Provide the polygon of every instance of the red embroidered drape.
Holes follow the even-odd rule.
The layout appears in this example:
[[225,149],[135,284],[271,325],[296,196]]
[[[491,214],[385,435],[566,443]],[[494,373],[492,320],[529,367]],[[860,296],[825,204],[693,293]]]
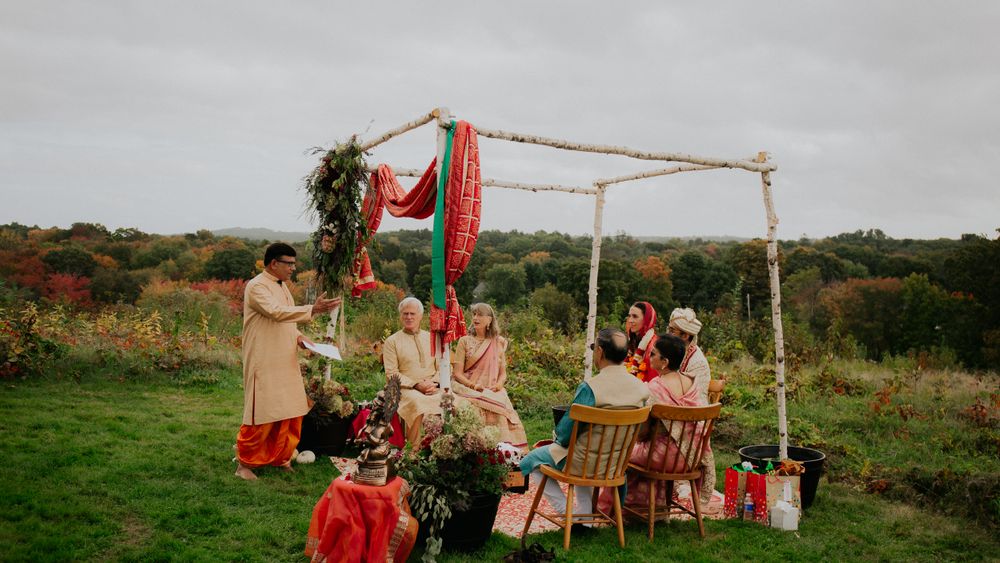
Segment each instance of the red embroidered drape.
[[[456,123],[446,184],[444,217],[446,302],[443,310],[432,303],[430,318],[431,331],[441,336],[444,345],[466,334],[464,319],[453,285],[464,272],[469,262],[477,240],[481,213],[481,179],[477,136],[474,128],[468,122],[460,121]],[[363,207],[370,233],[373,237],[381,221],[383,208],[396,217],[426,218],[433,214],[437,190],[436,157],[413,189],[407,192],[401,187],[389,166],[381,164],[372,175],[369,189],[365,196]],[[360,247],[355,263],[355,272],[360,281],[351,293],[356,296],[376,286],[366,248],[367,240]]]

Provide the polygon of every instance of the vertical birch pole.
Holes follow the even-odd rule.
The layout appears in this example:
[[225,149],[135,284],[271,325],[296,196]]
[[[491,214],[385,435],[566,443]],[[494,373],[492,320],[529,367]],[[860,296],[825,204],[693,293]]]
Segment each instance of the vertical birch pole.
[[[781,459],[787,458],[788,443],[785,386],[784,370],[785,366],[779,272],[776,228],[779,221],[774,210],[771,185],[770,172],[765,170],[761,173],[762,181],[762,193],[767,217],[768,231],[767,243],[768,265],[771,292],[772,318],[775,340],[775,368],[779,439],[779,454]],[[759,152],[756,162],[763,163],[767,162],[767,152]]]
[[[307,289],[307,297],[306,301],[310,303],[314,302],[317,295],[322,292],[322,288],[320,284],[313,289],[313,286]],[[328,321],[328,323],[323,340],[331,342],[334,336],[333,329]],[[323,372],[324,380],[331,380],[331,363],[327,361]],[[331,311],[331,323],[333,319],[335,312]],[[320,279],[320,278],[314,279],[314,283]]]
[[[338,347],[342,356],[345,352],[346,348],[346,301],[342,301],[340,308],[339,322],[340,334],[338,342],[339,342]],[[343,294],[340,298],[344,299]]]
[[592,346],[596,341],[596,327],[598,280],[600,254],[602,239],[602,219],[605,196],[606,186],[601,184],[595,184],[596,193],[595,197],[594,228],[588,295],[587,335],[585,353],[584,379],[588,379],[592,376],[593,362],[593,353]]
[[[436,170],[439,183],[444,171],[443,164],[447,147],[447,141],[448,129],[451,125],[451,114],[447,107],[440,107],[436,109],[437,117],[437,149]],[[450,391],[450,378],[451,374],[450,359],[450,347],[446,345],[442,335],[437,333],[433,336],[438,339],[439,349],[438,363],[439,375],[439,386],[446,391]]]
[[[340,319],[339,350],[343,353],[345,340],[345,325],[341,311],[344,305],[342,301],[342,304],[333,309],[329,314],[330,318],[328,322],[324,340],[332,344],[336,336],[336,331],[338,319]],[[327,360],[324,372],[324,379],[331,380],[331,362]]]

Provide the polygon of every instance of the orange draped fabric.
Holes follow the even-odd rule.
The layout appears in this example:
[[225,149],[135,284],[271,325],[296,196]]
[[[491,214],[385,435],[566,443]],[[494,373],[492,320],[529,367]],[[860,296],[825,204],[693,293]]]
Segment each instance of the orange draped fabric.
[[302,416],[259,425],[241,425],[237,438],[237,458],[241,464],[251,469],[266,466],[280,466],[290,461],[301,436]]
[[413,189],[408,192],[404,190],[388,165],[380,164],[370,178],[370,185],[363,200],[362,213],[366,218],[370,237],[359,242],[354,268],[357,281],[352,291],[353,297],[359,297],[363,291],[374,289],[376,284],[368,253],[367,247],[380,225],[385,208],[395,217],[407,217],[423,219],[433,215],[437,188],[436,157]]
[[[455,128],[446,186],[444,215],[446,304],[444,310],[432,304],[430,315],[430,330],[443,338],[439,342],[446,344],[466,334],[464,319],[453,285],[466,269],[477,241],[481,214],[481,178],[477,136],[474,128],[466,121],[457,121]],[[405,192],[388,165],[380,165],[372,175],[369,187],[362,207],[372,237],[381,223],[383,207],[396,217],[426,218],[433,214],[437,189],[436,157],[412,190]],[[359,297],[363,291],[373,289],[376,285],[366,248],[368,241],[363,241],[355,261],[355,274],[358,281],[351,293]],[[439,340],[434,338],[433,348],[437,347]]]
[[360,485],[341,478],[334,479],[317,503],[314,508],[308,532],[305,554],[315,562],[359,563],[364,562],[406,561],[415,543],[418,524],[410,515],[405,498],[410,488],[404,479],[397,477],[382,487]]

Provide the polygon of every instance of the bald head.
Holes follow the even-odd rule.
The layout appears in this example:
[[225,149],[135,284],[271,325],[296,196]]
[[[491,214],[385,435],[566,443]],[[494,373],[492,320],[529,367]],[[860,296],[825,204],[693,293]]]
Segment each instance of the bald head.
[[596,345],[601,349],[604,359],[611,364],[617,365],[622,363],[626,358],[628,353],[627,342],[627,336],[622,330],[615,328],[609,327],[603,329],[598,332],[596,340]]

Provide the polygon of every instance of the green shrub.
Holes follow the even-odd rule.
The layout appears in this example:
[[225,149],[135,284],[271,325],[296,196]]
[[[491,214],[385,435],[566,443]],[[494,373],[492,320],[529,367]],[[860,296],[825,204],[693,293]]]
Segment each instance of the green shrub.
[[18,311],[0,309],[0,378],[25,378],[43,375],[51,366],[51,362],[62,355],[65,351],[63,346],[42,336],[39,331],[37,306],[29,301]]
[[553,327],[567,334],[571,334],[579,330],[581,326],[581,321],[585,318],[576,304],[572,296],[561,291],[551,284],[547,283],[542,287],[537,289],[531,294],[530,301],[531,306],[540,312],[547,322]]
[[239,335],[242,329],[242,319],[240,314],[231,310],[229,298],[218,293],[197,291],[183,283],[177,282],[158,281],[148,284],[143,290],[136,303],[141,310],[148,312],[158,311],[168,325],[167,329],[173,333],[180,331],[203,332],[222,337]]
[[[376,288],[366,292],[359,298],[349,298],[343,310],[346,312],[346,320],[347,328],[352,339],[358,341],[357,348],[367,351],[372,344],[383,340],[400,328],[398,309],[398,303],[406,296],[402,290],[392,285],[378,282]],[[425,320],[430,316],[425,311]]]

